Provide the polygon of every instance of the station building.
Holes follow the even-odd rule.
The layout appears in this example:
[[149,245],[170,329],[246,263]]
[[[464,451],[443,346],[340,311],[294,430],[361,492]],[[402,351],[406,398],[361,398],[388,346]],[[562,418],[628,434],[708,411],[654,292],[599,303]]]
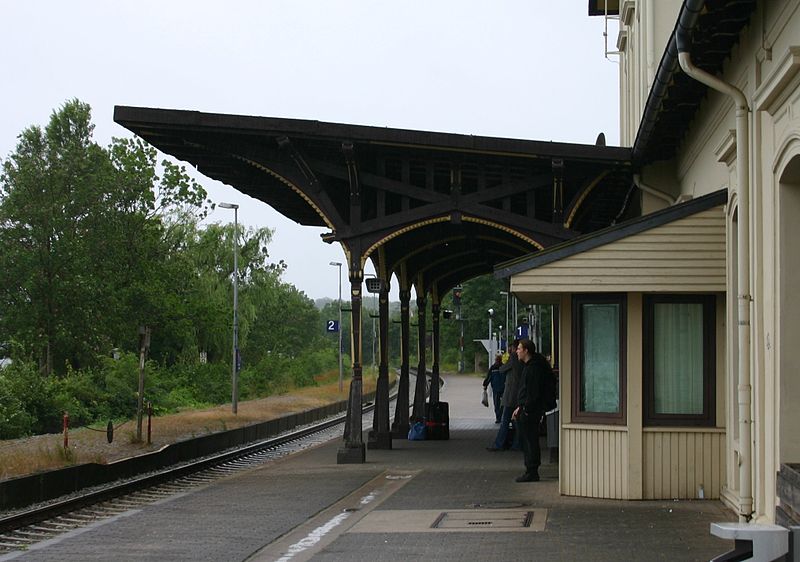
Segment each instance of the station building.
[[512,292],[525,303],[554,303],[559,306],[561,383],[560,492],[567,495],[627,499],[719,498],[745,520],[798,524],[791,483],[800,467],[800,345],[800,249],[800,1],[591,0],[589,14],[620,21],[614,56],[620,57],[620,144],[631,147],[635,190],[630,194],[640,205],[642,215],[498,266],[495,275],[510,278]]

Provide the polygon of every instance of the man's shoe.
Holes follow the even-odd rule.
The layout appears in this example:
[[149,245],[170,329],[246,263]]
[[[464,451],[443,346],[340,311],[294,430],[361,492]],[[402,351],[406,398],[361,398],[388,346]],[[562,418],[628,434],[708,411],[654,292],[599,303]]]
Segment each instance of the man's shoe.
[[515,481],[518,482],[535,482],[540,480],[540,478],[538,474],[534,474],[528,473],[527,472],[521,476],[516,478]]

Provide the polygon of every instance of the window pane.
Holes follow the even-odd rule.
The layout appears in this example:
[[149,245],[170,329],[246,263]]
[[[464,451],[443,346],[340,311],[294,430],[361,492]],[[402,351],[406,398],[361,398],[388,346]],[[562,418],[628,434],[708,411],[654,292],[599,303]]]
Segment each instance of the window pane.
[[655,414],[703,414],[703,305],[699,303],[656,303],[654,307],[654,384]]
[[619,372],[620,305],[616,303],[582,304],[582,338],[581,347],[583,351],[582,362],[581,401],[581,409],[586,412],[617,413],[620,405]]

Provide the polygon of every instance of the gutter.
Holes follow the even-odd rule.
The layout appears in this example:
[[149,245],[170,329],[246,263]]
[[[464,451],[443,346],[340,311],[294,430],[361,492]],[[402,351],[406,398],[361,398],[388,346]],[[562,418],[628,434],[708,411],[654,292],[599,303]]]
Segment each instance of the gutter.
[[705,4],[705,0],[685,0],[681,11],[675,36],[679,64],[687,75],[711,88],[732,98],[736,108],[736,127],[738,218],[737,238],[738,248],[737,258],[738,308],[738,420],[740,432],[739,499],[739,521],[750,521],[753,514],[752,479],[752,441],[750,345],[751,341],[750,310],[751,303],[749,266],[750,244],[749,127],[749,106],[745,95],[736,87],[694,66],[691,59],[691,33]]
[[676,39],[674,32],[671,37],[665,53],[656,71],[655,76],[644,110],[632,151],[632,161],[641,163],[645,154],[644,148],[655,127],[659,117],[659,111],[662,101],[666,96],[667,89],[673,80],[673,76],[678,68]]

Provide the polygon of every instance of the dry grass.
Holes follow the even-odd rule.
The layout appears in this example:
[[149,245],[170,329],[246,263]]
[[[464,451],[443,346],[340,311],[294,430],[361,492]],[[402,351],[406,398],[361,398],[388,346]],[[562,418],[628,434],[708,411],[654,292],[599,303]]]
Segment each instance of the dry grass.
[[[136,420],[130,420],[119,426],[115,426],[114,443],[107,443],[105,428],[95,431],[85,428],[69,431],[69,450],[63,450],[63,434],[49,434],[14,440],[0,441],[0,480],[78,463],[94,462],[105,463],[157,450],[176,441],[274,419],[290,413],[299,412],[346,399],[348,395],[349,383],[339,393],[337,381],[333,380],[311,387],[296,389],[284,394],[239,403],[238,415],[232,415],[230,404],[202,410],[189,410],[152,419],[152,441],[150,445],[136,442]],[[375,390],[375,376],[364,375],[364,393]],[[143,436],[146,440],[147,423],[146,417],[143,424]]]

